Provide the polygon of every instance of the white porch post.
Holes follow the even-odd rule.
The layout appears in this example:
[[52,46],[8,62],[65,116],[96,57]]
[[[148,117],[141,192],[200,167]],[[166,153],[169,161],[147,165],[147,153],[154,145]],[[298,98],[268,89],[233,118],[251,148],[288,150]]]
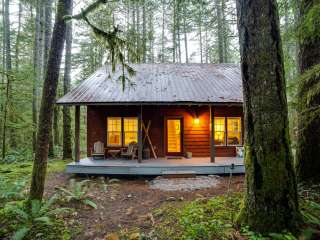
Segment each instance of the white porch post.
[[142,161],[142,150],[143,152],[142,147],[143,149],[142,142],[142,120],[143,122],[142,117],[142,105],[140,105],[140,112],[138,114],[138,163],[141,163]]
[[209,107],[210,111],[210,121],[211,125],[210,132],[210,162],[214,163],[215,161],[215,152],[214,135],[214,107],[210,105]]
[[75,162],[79,162],[80,158],[80,105],[76,105],[75,108],[75,139],[74,148]]

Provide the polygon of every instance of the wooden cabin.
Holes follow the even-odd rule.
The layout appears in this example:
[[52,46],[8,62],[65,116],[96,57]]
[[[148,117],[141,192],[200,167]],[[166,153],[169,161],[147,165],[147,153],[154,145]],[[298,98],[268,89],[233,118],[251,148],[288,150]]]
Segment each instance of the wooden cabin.
[[[243,146],[243,108],[242,85],[240,69],[238,65],[230,64],[130,64],[135,71],[135,75],[130,77],[124,87],[119,78],[123,72],[119,66],[113,74],[108,66],[102,67],[56,102],[62,105],[76,105],[75,128],[75,162],[69,166],[69,171],[77,173],[77,170],[70,170],[72,166],[82,166],[78,173],[111,173],[107,171],[88,170],[89,160],[93,166],[107,166],[111,163],[119,166],[126,165],[143,166],[144,158],[148,158],[148,164],[157,163],[163,158],[162,165],[171,165],[169,160],[185,159],[182,161],[176,161],[174,167],[187,161],[197,165],[197,158],[202,167],[204,163],[217,163],[217,159],[238,159],[236,150]],[[79,160],[79,124],[80,106],[87,106],[87,159]],[[137,142],[137,157],[133,160],[122,159],[120,150],[127,148],[129,143]],[[100,160],[91,158],[92,150],[96,142],[101,142],[104,147],[104,159]],[[243,170],[243,160],[240,164]]]

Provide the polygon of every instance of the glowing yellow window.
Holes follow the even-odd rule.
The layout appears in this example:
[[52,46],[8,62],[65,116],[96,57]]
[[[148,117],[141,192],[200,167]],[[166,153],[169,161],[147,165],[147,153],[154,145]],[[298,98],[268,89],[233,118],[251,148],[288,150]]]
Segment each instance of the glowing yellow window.
[[214,141],[215,145],[225,145],[225,118],[223,117],[215,117],[214,120]]
[[181,151],[181,123],[180,119],[168,119],[167,122],[167,147],[168,153],[180,153]]
[[138,141],[138,119],[136,118],[124,118],[124,145],[129,145],[129,143],[133,142],[137,143]]
[[112,117],[108,117],[110,118],[107,118],[107,142],[108,146],[121,146],[121,118]]
[[228,130],[227,137],[227,141],[228,145],[241,145],[241,118],[239,117],[229,117],[231,118],[227,118],[227,132]]

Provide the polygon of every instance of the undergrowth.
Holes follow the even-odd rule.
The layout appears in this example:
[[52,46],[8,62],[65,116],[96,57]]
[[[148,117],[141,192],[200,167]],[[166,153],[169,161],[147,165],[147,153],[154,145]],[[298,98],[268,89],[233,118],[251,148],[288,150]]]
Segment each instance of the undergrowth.
[[300,188],[300,207],[303,219],[300,227],[298,236],[286,231],[279,233],[272,233],[267,235],[263,235],[250,230],[248,226],[238,229],[235,223],[236,217],[239,213],[242,199],[242,193],[234,193],[230,195],[223,195],[209,199],[199,199],[191,202],[183,203],[179,206],[171,203],[165,205],[161,208],[156,210],[153,214],[160,220],[148,239],[154,239],[163,240],[167,239],[178,240],[199,240],[218,239],[216,240],[233,239],[267,240],[271,239],[278,240],[296,240],[300,239],[307,240],[320,239],[320,186],[307,187]]

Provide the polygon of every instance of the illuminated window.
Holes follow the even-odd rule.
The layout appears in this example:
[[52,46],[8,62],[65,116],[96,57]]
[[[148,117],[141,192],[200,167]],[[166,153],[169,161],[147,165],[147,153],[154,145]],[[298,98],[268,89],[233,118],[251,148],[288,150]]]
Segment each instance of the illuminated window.
[[214,141],[215,145],[225,145],[225,118],[223,117],[215,117],[214,120]]
[[121,118],[120,118],[111,117],[107,118],[107,142],[108,146],[121,146]]
[[124,145],[129,145],[129,143],[134,142],[138,143],[138,119],[136,118],[124,118],[123,122],[124,126]]
[[227,132],[228,130],[227,137],[227,141],[228,145],[240,145],[241,143],[241,118],[239,117],[229,117],[231,118],[227,118]]

